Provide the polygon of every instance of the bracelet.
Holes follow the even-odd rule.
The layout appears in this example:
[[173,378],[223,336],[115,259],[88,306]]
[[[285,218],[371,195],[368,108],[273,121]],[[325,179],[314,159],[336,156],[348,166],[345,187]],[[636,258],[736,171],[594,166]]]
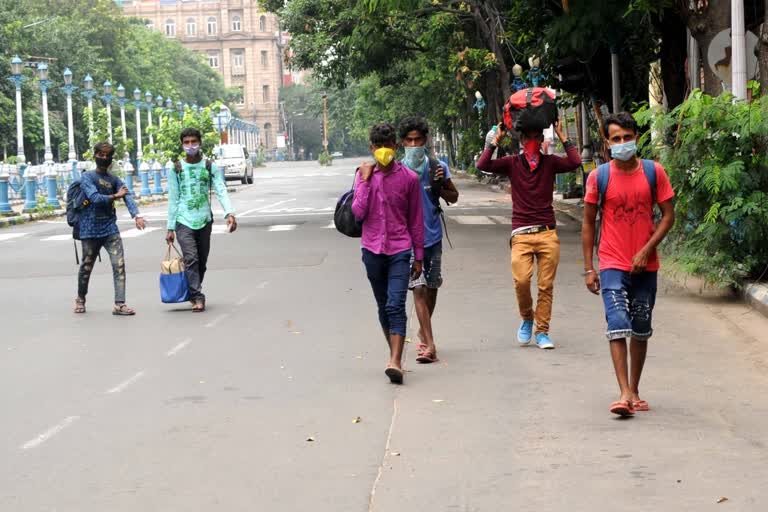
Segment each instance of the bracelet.
[[595,273],[597,272],[593,269],[589,269],[591,270],[587,270],[581,275],[584,277],[585,277],[590,274]]

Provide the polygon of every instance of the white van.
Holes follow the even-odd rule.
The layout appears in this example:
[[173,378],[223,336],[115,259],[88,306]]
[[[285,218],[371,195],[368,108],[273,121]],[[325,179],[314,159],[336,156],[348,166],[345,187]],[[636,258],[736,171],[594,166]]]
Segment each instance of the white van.
[[245,147],[239,144],[223,144],[215,147],[214,151],[215,163],[224,173],[225,180],[240,180],[242,184],[253,184],[253,166],[251,160]]

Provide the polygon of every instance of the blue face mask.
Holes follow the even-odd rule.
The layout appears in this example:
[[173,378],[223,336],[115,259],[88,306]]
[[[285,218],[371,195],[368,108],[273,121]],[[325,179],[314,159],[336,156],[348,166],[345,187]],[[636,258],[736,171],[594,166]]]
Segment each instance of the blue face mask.
[[417,147],[405,147],[404,150],[405,154],[403,162],[407,167],[415,172],[420,176],[422,175],[425,169],[426,155],[426,148],[422,145]]
[[637,151],[637,144],[634,140],[622,144],[610,145],[612,159],[613,158],[623,161],[629,161],[636,155]]

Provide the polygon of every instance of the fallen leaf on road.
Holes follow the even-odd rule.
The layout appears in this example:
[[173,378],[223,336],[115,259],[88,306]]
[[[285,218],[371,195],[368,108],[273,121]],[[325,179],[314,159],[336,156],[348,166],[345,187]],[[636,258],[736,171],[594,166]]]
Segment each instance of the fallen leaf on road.
[[363,420],[358,416],[353,419],[352,422],[354,424],[360,423]]
[[205,384],[205,382],[206,381],[202,380],[198,382],[201,384]]
[[400,455],[400,452],[392,452],[391,455],[397,457],[401,456]]
[[358,355],[357,357],[356,355],[356,359],[363,359],[363,356],[362,355]]
[[432,399],[433,403],[441,403],[445,401],[441,399],[434,399],[433,401]]
[[405,338],[405,342],[407,343],[411,343],[412,342],[411,338]]
[[719,504],[722,503],[729,500],[728,499],[727,497],[721,497],[715,502]]
[[300,331],[292,331],[289,333],[296,335],[302,334],[302,332]]
[[306,439],[307,442],[314,442],[315,440],[315,438],[311,436]]

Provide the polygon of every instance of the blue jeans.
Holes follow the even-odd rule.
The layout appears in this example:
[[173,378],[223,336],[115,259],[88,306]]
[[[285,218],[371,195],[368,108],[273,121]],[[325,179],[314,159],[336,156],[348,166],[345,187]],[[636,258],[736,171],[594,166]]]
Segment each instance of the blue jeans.
[[606,335],[609,340],[616,340],[630,337],[640,340],[648,340],[653,333],[652,324],[652,312],[654,307],[657,288],[657,272],[642,272],[634,274],[626,271],[608,269],[600,272],[602,295],[608,325]]
[[363,248],[362,257],[378,308],[379,321],[385,333],[405,336],[407,320],[405,307],[410,274],[410,261],[411,251],[409,250],[393,255],[376,254]]

